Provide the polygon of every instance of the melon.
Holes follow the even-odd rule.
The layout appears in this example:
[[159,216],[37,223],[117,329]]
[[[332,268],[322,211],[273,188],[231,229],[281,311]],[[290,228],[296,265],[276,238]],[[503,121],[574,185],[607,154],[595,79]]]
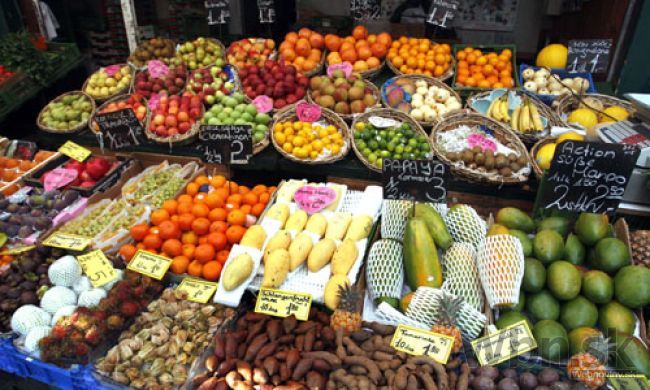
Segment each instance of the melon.
[[610,106],[603,110],[603,114],[601,114],[599,119],[601,123],[608,123],[618,121],[622,121],[627,119],[630,113],[624,108],[620,106]]
[[539,67],[544,67],[562,69],[566,68],[568,53],[568,48],[561,44],[550,44],[542,49],[537,55],[536,64]]
[[567,120],[570,123],[574,123],[578,124],[587,129],[588,129],[598,124],[598,118],[596,114],[592,110],[584,108],[578,108],[570,113]]

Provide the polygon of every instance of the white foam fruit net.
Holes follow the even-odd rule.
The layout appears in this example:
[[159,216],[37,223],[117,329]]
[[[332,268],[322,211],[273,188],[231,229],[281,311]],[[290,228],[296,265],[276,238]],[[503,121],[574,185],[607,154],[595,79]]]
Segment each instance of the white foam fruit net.
[[485,222],[472,207],[463,204],[454,206],[450,208],[445,217],[445,223],[451,235],[455,242],[463,242],[472,244],[476,249],[485,237],[487,227]]
[[518,304],[520,287],[524,271],[524,254],[520,241],[514,236],[502,234],[487,237],[479,247],[477,255],[477,266],[484,291],[490,308],[507,308]]
[[473,246],[467,243],[454,243],[446,252],[443,258],[445,273],[444,282],[442,286],[443,290],[455,295],[462,297],[471,306],[480,311],[483,307],[483,296],[481,284],[475,259],[476,252]]
[[375,242],[372,246],[369,252],[367,262],[367,285],[370,297],[374,300],[380,297],[400,298],[404,281],[402,245],[401,243],[391,239],[382,239]]
[[407,220],[413,204],[414,203],[410,201],[385,199],[383,202],[382,209],[381,234],[382,238],[388,238],[402,241]]
[[[427,287],[419,287],[416,291],[407,309],[406,315],[419,323],[426,324],[429,328],[438,322],[439,318],[440,301],[443,295],[443,291],[439,289]],[[484,314],[476,309],[466,302],[463,302],[457,316],[456,325],[460,330],[464,340],[469,341],[476,339],[483,329],[487,320]]]

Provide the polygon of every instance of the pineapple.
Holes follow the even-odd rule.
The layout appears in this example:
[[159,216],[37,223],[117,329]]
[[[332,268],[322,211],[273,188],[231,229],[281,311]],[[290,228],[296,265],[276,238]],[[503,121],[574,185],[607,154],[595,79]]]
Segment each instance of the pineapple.
[[454,343],[452,349],[452,353],[456,353],[460,351],[463,344],[461,332],[457,324],[457,316],[463,303],[463,299],[444,292],[440,298],[439,303],[438,319],[437,323],[432,326],[431,331],[437,333],[449,336],[454,338]]
[[650,267],[650,230],[638,230],[631,233],[631,244],[634,261],[634,263],[644,265],[647,267]]
[[330,320],[330,325],[335,331],[340,329],[347,334],[361,329],[362,322],[361,307],[362,295],[358,289],[352,288],[349,284],[339,285],[339,303]]
[[585,351],[576,354],[571,357],[567,364],[567,370],[569,377],[586,385],[591,389],[596,389],[604,385],[606,381],[606,369],[605,365],[609,354],[610,346],[607,339],[602,336],[595,336],[587,339]]

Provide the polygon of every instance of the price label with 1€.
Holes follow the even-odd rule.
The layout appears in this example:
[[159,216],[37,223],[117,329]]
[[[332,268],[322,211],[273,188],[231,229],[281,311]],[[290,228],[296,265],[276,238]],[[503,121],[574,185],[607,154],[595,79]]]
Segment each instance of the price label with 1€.
[[413,355],[418,356],[425,355],[430,357],[440,364],[446,364],[453,348],[455,339],[453,337],[427,331],[406,325],[400,324],[397,328],[391,341],[390,345],[397,350]]
[[59,152],[77,161],[82,162],[86,160],[90,156],[92,152],[89,150],[71,141],[66,141],[58,150]]
[[93,286],[95,288],[100,287],[115,279],[117,274],[110,261],[109,261],[101,250],[96,250],[76,257],[84,273],[88,278]]
[[62,233],[56,232],[51,235],[46,239],[44,240],[43,245],[53,247],[75,251],[81,251],[85,249],[91,242],[91,238],[86,237],[72,234]]
[[187,292],[187,300],[188,300],[200,303],[207,303],[208,301],[216,291],[218,287],[217,283],[187,277],[186,276],[175,290]]
[[131,260],[128,264],[127,269],[134,271],[153,278],[159,280],[163,278],[171,264],[171,259],[142,250],[138,250]]
[[258,294],[255,308],[255,312],[279,317],[286,317],[293,314],[298,319],[304,321],[308,320],[309,313],[312,301],[312,294],[301,293],[265,288],[261,288]]
[[496,365],[537,348],[537,344],[526,321],[523,320],[482,338],[472,341],[471,344],[481,366],[490,365]]

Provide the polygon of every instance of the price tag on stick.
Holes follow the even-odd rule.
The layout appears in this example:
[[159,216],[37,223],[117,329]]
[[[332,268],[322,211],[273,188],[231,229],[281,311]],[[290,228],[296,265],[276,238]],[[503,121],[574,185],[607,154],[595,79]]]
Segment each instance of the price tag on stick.
[[430,357],[439,363],[446,364],[453,348],[455,340],[453,337],[423,330],[405,325],[399,324],[391,341],[390,345],[397,350],[413,355],[418,356],[425,355]]
[[166,257],[158,255],[139,249],[128,264],[127,269],[134,271],[153,278],[159,280],[163,278],[171,264],[172,260]]
[[187,300],[188,300],[200,303],[207,303],[208,301],[216,291],[219,284],[212,282],[187,277],[186,276],[175,290],[187,292]]
[[430,24],[439,26],[443,28],[449,28],[449,22],[453,20],[458,9],[459,4],[459,0],[433,0],[430,7],[426,22]]
[[490,365],[496,365],[537,348],[537,344],[526,321],[525,320],[516,323],[501,330],[484,337],[471,342],[472,347],[481,366]]
[[259,12],[258,17],[259,15],[259,22],[262,24],[267,24],[274,23],[276,14],[275,13],[275,0],[257,0],[257,4]]
[[258,294],[255,308],[255,312],[280,317],[286,317],[293,314],[298,319],[304,321],[308,320],[309,313],[313,296],[309,294],[265,288],[261,288]]
[[71,141],[66,141],[58,150],[59,152],[77,161],[82,162],[86,160],[92,153],[91,151]]
[[230,0],[205,0],[204,4],[206,9],[208,13],[207,19],[208,21],[208,25],[227,24],[230,18]]
[[196,148],[201,154],[202,160],[208,163],[221,164],[247,164],[252,155],[252,129],[250,125],[201,125],[199,132],[199,144]]
[[110,261],[109,261],[101,250],[96,250],[83,255],[81,255],[76,257],[84,273],[89,279],[94,288],[100,287],[115,279],[117,274]]
[[605,73],[609,65],[611,48],[613,43],[613,39],[592,39],[588,40],[570,40],[568,48],[567,71],[572,72]]
[[384,159],[382,169],[383,192],[385,199],[418,201],[427,202],[433,202],[437,203],[446,201],[446,192],[444,176],[445,172],[445,165],[439,161],[431,160],[402,160]]
[[134,111],[130,108],[96,115],[95,120],[99,127],[103,137],[103,143],[111,150],[117,150],[132,146],[140,145],[144,139],[144,130],[140,122],[135,115]]

